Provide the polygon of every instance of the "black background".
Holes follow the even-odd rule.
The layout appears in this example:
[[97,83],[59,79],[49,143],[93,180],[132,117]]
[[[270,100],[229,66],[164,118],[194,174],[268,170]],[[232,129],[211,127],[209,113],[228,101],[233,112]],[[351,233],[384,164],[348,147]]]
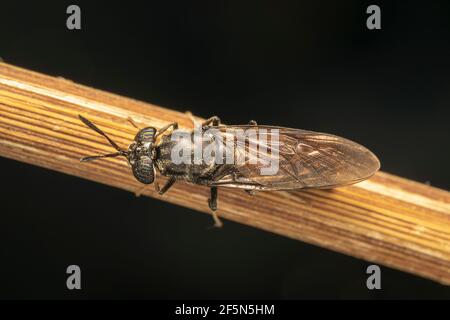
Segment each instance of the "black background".
[[[6,62],[141,100],[206,117],[216,114],[226,123],[246,123],[252,118],[260,123],[301,128],[338,134],[364,144],[378,155],[385,171],[446,189],[450,188],[449,116],[450,94],[450,3],[446,1],[380,1],[302,1],[156,1],[134,2],[54,1],[2,2],[0,10],[0,55]],[[227,221],[224,230],[207,230],[212,221],[209,216],[149,198],[136,198],[130,193],[2,158],[0,162],[1,182],[0,245],[0,298],[369,298],[450,298],[450,289],[434,282],[382,267],[382,291],[369,291],[365,287],[367,262]],[[82,269],[82,291],[66,290],[66,266],[77,263]],[[69,31],[66,27],[66,7],[74,2],[82,10],[82,31]],[[369,31],[366,27],[366,9],[369,4],[379,4],[382,12],[382,30]]]

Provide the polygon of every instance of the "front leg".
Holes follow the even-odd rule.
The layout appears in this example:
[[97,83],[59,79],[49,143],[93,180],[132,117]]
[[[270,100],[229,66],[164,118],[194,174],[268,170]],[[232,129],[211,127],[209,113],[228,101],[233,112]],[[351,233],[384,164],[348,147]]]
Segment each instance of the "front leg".
[[136,197],[140,197],[143,193],[145,190],[149,185],[144,185],[144,186],[140,188],[134,192]]
[[178,123],[176,122],[172,122],[174,123],[171,123],[165,126],[159,130],[158,131],[155,136],[155,140],[158,137],[170,128],[171,128],[172,126],[173,130],[177,130],[178,128]]
[[157,194],[162,195],[169,190],[176,181],[176,178],[172,177],[169,178],[169,179],[161,189],[160,190],[159,185],[156,181],[155,184],[155,190],[159,193]]
[[129,121],[131,125],[135,127],[135,128],[139,130],[141,129],[137,124],[132,117],[128,116],[127,119],[128,123]]
[[208,203],[210,210],[211,208],[213,218],[214,220],[214,227],[222,228],[223,224],[217,215],[216,211],[217,209],[217,200],[218,194],[217,187],[211,187],[210,190],[210,198],[208,199]]

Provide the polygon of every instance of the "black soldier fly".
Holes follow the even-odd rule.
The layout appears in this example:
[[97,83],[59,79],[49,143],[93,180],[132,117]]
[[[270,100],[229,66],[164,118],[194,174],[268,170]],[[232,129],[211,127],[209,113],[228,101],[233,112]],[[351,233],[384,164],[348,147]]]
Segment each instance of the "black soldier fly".
[[[90,161],[102,158],[124,156],[130,165],[135,179],[144,184],[154,184],[156,190],[161,196],[178,180],[183,180],[193,184],[206,185],[211,189],[208,201],[216,226],[221,226],[221,222],[216,213],[217,207],[218,187],[227,187],[240,188],[247,192],[278,190],[290,190],[314,188],[332,188],[356,183],[371,177],[380,167],[380,162],[372,152],[357,143],[334,135],[303,130],[280,127],[259,125],[252,121],[247,125],[221,125],[219,117],[212,117],[201,124],[200,130],[183,131],[178,129],[178,124],[174,122],[158,130],[152,126],[140,129],[126,151],[122,149],[94,124],[80,115],[80,120],[87,126],[106,138],[118,152],[108,154],[84,157],[80,161]],[[218,148],[212,151],[213,161],[198,161],[198,155],[194,145],[196,131],[206,133],[214,129],[212,134],[200,135],[200,146],[209,145],[213,142],[225,151],[232,149],[232,162],[227,152],[218,152]],[[187,147],[188,159],[195,159],[191,162],[181,161],[173,157],[180,154],[181,147]],[[169,178],[161,189],[155,179],[157,171],[158,173]],[[275,170],[262,174],[262,170],[270,163],[276,163]],[[175,135],[178,131],[188,135],[189,139],[175,139]],[[245,131],[252,131],[249,136]],[[138,127],[130,118],[133,125]],[[171,128],[173,132],[167,133]]]

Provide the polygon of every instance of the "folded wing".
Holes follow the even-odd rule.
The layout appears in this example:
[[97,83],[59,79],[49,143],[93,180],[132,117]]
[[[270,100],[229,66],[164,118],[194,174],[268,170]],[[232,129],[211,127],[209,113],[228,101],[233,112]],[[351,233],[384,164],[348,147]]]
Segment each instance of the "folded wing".
[[[247,125],[249,126],[221,126],[216,128],[220,131],[224,145],[229,140],[227,151],[230,151],[230,145],[234,146],[234,157],[237,164],[224,171],[224,175],[218,177],[211,185],[234,187],[246,189],[267,190],[284,190],[308,188],[331,188],[355,183],[366,179],[373,175],[380,167],[380,163],[376,156],[366,148],[350,140],[329,134],[280,127]],[[242,140],[242,131],[246,138]]]

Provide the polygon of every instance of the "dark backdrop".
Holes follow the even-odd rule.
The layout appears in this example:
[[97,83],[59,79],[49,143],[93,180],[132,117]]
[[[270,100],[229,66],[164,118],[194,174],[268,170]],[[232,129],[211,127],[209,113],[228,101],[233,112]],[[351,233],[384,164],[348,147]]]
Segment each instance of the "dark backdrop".
[[[115,2],[73,1],[82,9],[82,31],[68,31],[65,26],[67,1],[2,2],[0,12],[0,55],[6,62],[116,93],[183,111],[187,110],[204,117],[217,114],[227,123],[246,123],[252,118],[261,123],[335,133],[362,143],[380,156],[383,170],[443,188],[450,189],[449,114],[450,90],[450,3],[446,1],[400,1],[376,2],[382,9],[382,30],[370,31],[366,28],[366,8],[371,3],[363,1],[309,1],[178,1]],[[1,182],[0,245],[0,298],[392,298],[450,298],[449,289],[434,282],[382,267],[382,291],[368,291],[365,286],[367,262],[227,221],[224,230],[206,230],[212,222],[209,216],[152,199],[138,198],[124,191],[2,158],[0,162]],[[66,266],[77,263],[82,269],[82,291],[68,291],[65,286]]]

